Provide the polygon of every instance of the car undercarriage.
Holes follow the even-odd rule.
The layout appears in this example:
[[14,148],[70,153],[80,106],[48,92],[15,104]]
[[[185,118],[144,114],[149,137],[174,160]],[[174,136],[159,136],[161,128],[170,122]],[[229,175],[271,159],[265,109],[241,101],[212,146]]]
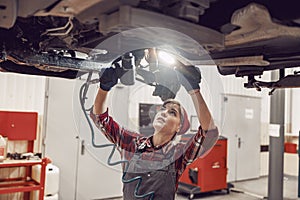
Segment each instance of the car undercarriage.
[[[20,73],[71,78],[75,78],[91,71],[98,71],[102,67],[107,67],[131,53],[135,59],[135,66],[138,70],[145,49],[156,47],[168,50],[179,55],[181,63],[185,65],[198,65],[205,64],[217,66],[220,75],[234,75],[238,77],[248,77],[248,82],[244,87],[261,89],[261,87],[278,88],[300,87],[299,71],[292,74],[285,74],[283,69],[298,67],[300,63],[300,14],[297,9],[296,1],[290,1],[280,2],[257,0],[226,1],[222,0],[94,0],[87,1],[75,0],[68,1],[60,0],[41,1],[37,0],[0,0],[0,71],[7,71]],[[271,82],[258,81],[255,77],[262,75],[266,71],[277,70],[281,71],[279,80]]]

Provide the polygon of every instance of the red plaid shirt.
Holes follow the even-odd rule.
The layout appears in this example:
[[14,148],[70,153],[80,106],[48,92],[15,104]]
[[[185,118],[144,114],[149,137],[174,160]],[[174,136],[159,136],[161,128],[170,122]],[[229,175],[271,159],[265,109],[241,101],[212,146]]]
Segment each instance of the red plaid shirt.
[[91,112],[90,115],[94,122],[97,127],[102,131],[109,141],[115,144],[123,150],[122,156],[124,156],[129,161],[136,151],[144,152],[148,152],[144,154],[143,159],[160,160],[172,149],[174,153],[176,172],[176,183],[178,183],[179,178],[188,164],[192,163],[196,158],[201,157],[208,153],[211,148],[216,143],[219,134],[217,129],[207,131],[203,131],[200,125],[197,133],[190,138],[186,140],[176,138],[182,136],[176,136],[171,140],[162,145],[158,146],[154,146],[152,142],[152,136],[148,137],[145,137],[138,133],[130,131],[122,127],[120,127],[118,123],[109,115],[107,110],[104,114],[96,115]]

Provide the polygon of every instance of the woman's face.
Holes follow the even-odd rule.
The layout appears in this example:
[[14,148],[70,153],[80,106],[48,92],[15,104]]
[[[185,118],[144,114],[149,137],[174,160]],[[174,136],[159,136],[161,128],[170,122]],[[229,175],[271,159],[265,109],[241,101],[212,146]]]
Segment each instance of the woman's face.
[[169,134],[174,134],[174,133],[179,131],[180,127],[180,106],[174,103],[167,103],[166,105],[162,106],[156,115],[153,122],[153,126],[156,132],[163,132]]

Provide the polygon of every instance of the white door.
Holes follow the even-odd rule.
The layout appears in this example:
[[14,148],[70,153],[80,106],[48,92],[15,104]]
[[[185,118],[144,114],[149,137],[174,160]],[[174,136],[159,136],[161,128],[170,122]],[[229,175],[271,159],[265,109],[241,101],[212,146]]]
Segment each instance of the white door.
[[[78,86],[84,81],[80,80],[71,80],[51,78],[49,82],[49,86],[47,106],[47,119],[45,145],[46,156],[50,157],[54,164],[60,168],[60,175],[59,200],[86,200],[99,199],[122,196],[122,187],[120,166],[111,167],[106,165],[105,166],[111,147],[97,149],[90,147],[91,142],[90,137],[91,133],[79,104],[79,90]],[[97,131],[97,142],[102,142],[107,143],[107,140]],[[120,158],[114,157],[113,161]],[[85,146],[84,151],[81,147]],[[91,97],[88,101],[92,100]]]
[[222,130],[222,135],[228,138],[228,181],[234,181],[250,179],[259,177],[260,157],[260,128],[261,124],[260,120],[261,100],[260,98],[251,97],[234,95],[224,95],[222,99],[223,99],[223,103],[222,114],[224,120]]
[[[89,111],[86,112],[87,118],[84,114],[79,101],[79,87],[82,85],[83,81],[78,81],[74,90],[74,98],[73,102],[74,112],[74,117],[77,121],[79,136],[78,168],[77,173],[77,177],[76,200],[84,200],[103,199],[123,196],[122,195],[122,172],[120,164],[112,166],[107,163],[113,146],[95,126],[92,121],[90,121],[93,129],[94,133],[92,131],[87,120],[90,120]],[[94,85],[89,88],[85,105],[88,110],[93,104],[95,94],[97,90],[96,85]],[[115,151],[113,158],[110,160],[113,162],[121,160],[119,152]],[[94,144],[98,147],[93,146],[92,138],[93,133],[95,140]],[[103,147],[99,147],[99,145],[104,145]],[[113,111],[110,108],[110,113]],[[107,144],[112,146],[106,146]]]

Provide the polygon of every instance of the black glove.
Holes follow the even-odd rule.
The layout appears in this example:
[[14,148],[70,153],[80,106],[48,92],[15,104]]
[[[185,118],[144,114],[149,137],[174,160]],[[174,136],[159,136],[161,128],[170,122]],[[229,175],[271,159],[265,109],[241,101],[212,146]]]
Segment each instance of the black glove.
[[187,91],[188,92],[192,90],[199,89],[200,89],[200,87],[199,85],[201,81],[201,74],[200,69],[194,66],[179,66],[181,67],[176,67],[175,71],[176,71],[178,79],[181,84]]
[[118,78],[117,73],[115,68],[111,67],[109,68],[101,69],[100,73],[99,71],[100,83],[100,88],[103,90],[108,91],[114,86],[118,83]]
[[176,95],[180,88],[180,84],[177,77],[177,73],[172,69],[170,67],[166,67],[160,66],[160,70],[154,73],[156,81],[156,84],[155,89],[152,95],[154,96],[158,96],[164,101],[168,99],[174,99]]

